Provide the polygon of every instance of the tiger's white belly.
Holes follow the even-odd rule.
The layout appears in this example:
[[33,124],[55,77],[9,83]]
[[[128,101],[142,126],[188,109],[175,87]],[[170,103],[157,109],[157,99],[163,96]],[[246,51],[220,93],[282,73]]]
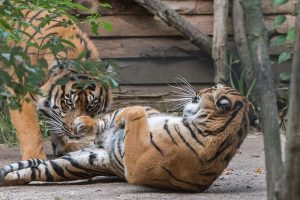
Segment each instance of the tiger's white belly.
[[168,120],[168,124],[169,126],[173,124],[178,124],[180,123],[182,119],[181,117],[177,117],[165,115],[160,115],[162,116],[157,116],[149,118],[148,119],[148,123],[150,131],[151,132],[154,134],[157,132],[160,132],[161,128],[163,128],[166,122],[166,120]]

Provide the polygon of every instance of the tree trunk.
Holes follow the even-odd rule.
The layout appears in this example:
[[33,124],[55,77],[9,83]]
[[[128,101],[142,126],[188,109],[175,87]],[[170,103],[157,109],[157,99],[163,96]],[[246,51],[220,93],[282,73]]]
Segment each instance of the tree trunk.
[[266,159],[267,181],[267,196],[268,200],[279,199],[280,181],[283,170],[282,162],[279,130],[278,117],[278,111],[276,101],[276,97],[270,59],[266,39],[266,29],[264,25],[261,4],[261,0],[241,0],[247,23],[246,29],[249,48],[254,69],[254,76],[257,80],[256,89],[259,97],[258,102],[261,106],[261,117],[263,126],[262,127],[264,134],[265,155]]
[[156,16],[158,16],[158,17],[169,25],[174,27],[175,28],[194,44],[203,50],[210,55],[211,55],[212,49],[212,42],[210,38],[205,34],[195,27],[193,26],[175,11],[171,9],[170,9],[166,6],[159,0],[133,0],[145,8],[150,12]]
[[296,40],[294,46],[294,50],[293,57],[291,78],[289,100],[288,124],[287,133],[287,141],[285,159],[285,174],[283,186],[284,186],[283,197],[282,199],[295,200],[300,200],[300,116],[300,105],[299,101],[300,97],[300,89],[299,85],[300,81],[300,0],[298,0],[297,12],[296,25]]
[[228,82],[228,73],[229,75],[227,64],[227,34],[228,14],[228,10],[229,4],[228,0],[214,0],[214,20],[213,35],[212,56],[214,60],[215,70],[215,77],[214,82],[217,83],[227,84]]
[[247,40],[244,23],[244,14],[243,10],[241,6],[241,0],[233,0],[233,5],[232,9],[233,21],[234,27],[233,25],[234,33],[234,37],[237,49],[241,62],[242,67],[244,71],[246,83],[248,90],[253,80],[254,82],[253,71],[253,67],[250,53]]

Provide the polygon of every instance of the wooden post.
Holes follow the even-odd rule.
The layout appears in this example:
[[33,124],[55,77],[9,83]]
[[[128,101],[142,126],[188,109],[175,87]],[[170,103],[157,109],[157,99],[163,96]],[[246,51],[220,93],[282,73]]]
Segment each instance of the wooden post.
[[212,56],[214,60],[215,68],[215,77],[214,82],[217,83],[227,84],[228,82],[228,77],[229,71],[228,73],[227,60],[227,35],[228,13],[229,0],[214,0],[214,20],[213,35]]
[[247,24],[247,29],[246,29],[249,48],[254,69],[254,75],[257,81],[256,87],[259,105],[261,106],[261,113],[262,127],[264,135],[265,154],[267,175],[267,200],[274,200],[279,198],[280,186],[280,181],[283,171],[283,165],[281,155],[281,150],[278,119],[278,113],[275,90],[274,81],[271,66],[266,38],[266,29],[264,25],[261,4],[261,0],[241,0],[245,16],[245,21]]
[[284,183],[282,184],[283,190],[283,199],[296,200],[300,199],[300,105],[299,101],[300,97],[300,89],[299,85],[300,81],[300,0],[298,0],[297,11],[296,26],[296,40],[294,44],[294,49],[292,67],[291,79],[289,95],[288,125],[287,132],[287,141],[285,159],[285,172]]
[[243,10],[241,6],[241,0],[233,0],[232,12],[233,20],[234,38],[239,56],[240,58],[242,67],[245,72],[245,76],[247,87],[250,87],[251,84],[254,80],[253,73],[253,66],[249,49],[245,30],[244,19],[244,14]]
[[194,44],[203,50],[210,55],[211,55],[212,49],[212,42],[210,38],[205,34],[195,27],[193,26],[186,20],[175,11],[171,9],[166,6],[159,0],[133,0],[136,2],[140,5],[147,9],[148,11],[158,17],[169,25],[174,27],[175,28]]

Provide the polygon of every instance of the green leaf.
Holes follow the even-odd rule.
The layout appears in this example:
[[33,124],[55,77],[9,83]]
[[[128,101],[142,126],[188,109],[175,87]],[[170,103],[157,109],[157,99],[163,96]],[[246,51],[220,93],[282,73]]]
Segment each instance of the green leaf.
[[284,15],[277,15],[275,18],[274,23],[273,23],[275,26],[283,24],[286,20],[286,16]]
[[96,35],[99,35],[98,31],[99,25],[100,24],[92,23],[91,25],[92,33]]
[[278,59],[278,64],[280,64],[290,59],[291,59],[291,53],[286,52],[282,52],[284,53],[281,53]]
[[103,22],[102,24],[105,30],[110,32],[111,30],[112,32],[112,24],[107,22]]
[[279,80],[282,81],[290,81],[291,76],[290,75],[289,73],[285,72],[284,73],[280,73],[279,76]]
[[100,3],[101,7],[106,8],[112,8],[110,4],[106,3]]
[[289,28],[286,38],[286,40],[291,41],[295,41],[296,30],[295,27],[290,27],[292,28]]
[[274,5],[280,5],[284,4],[288,2],[288,0],[275,0],[273,1]]
[[284,44],[286,40],[286,36],[284,35],[278,35],[280,36],[276,36],[274,40],[272,40],[272,44],[276,46],[280,46]]

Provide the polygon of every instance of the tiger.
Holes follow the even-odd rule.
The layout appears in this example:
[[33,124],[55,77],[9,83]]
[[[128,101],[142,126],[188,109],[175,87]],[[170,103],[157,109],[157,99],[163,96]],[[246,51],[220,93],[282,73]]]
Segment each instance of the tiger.
[[75,119],[77,131],[96,132],[95,146],[71,153],[59,158],[47,161],[38,159],[17,162],[3,167],[0,171],[0,185],[4,186],[9,185],[25,184],[34,181],[57,182],[91,178],[95,176],[107,176],[116,175],[131,184],[140,185],[169,190],[197,192],[202,192],[209,188],[226,167],[235,154],[245,138],[249,128],[250,120],[254,111],[253,105],[237,91],[227,86],[218,85],[214,87],[201,89],[197,92],[192,92],[191,89],[185,91],[184,99],[185,103],[181,117],[156,111],[148,107],[134,106],[121,108],[102,118],[96,119],[85,116],[81,116]]
[[[20,44],[30,56],[31,63],[37,64],[39,58],[44,58],[48,64],[46,71],[47,76],[40,87],[43,95],[33,96],[29,94],[22,100],[21,111],[15,110],[10,110],[11,120],[16,130],[23,160],[35,158],[42,159],[46,159],[41,137],[37,110],[40,110],[46,117],[49,127],[54,153],[57,157],[90,145],[86,142],[86,138],[82,138],[73,131],[73,121],[77,116],[86,115],[92,117],[106,111],[110,106],[112,99],[111,90],[108,86],[95,82],[84,88],[74,88],[78,82],[88,80],[92,82],[96,79],[84,70],[79,73],[73,68],[73,61],[85,53],[81,61],[100,61],[100,56],[93,42],[89,39],[87,35],[81,31],[77,25],[71,22],[67,16],[58,16],[39,30],[33,29],[40,24],[42,19],[54,14],[42,9],[37,10],[23,10],[24,19],[31,25],[23,29],[19,27],[22,31],[27,33],[22,36],[24,40],[35,42],[40,46],[46,44],[51,40],[51,36],[56,36],[72,43],[74,46],[67,47],[66,53],[60,53],[58,58],[49,52],[49,49],[40,49],[33,46],[26,46],[25,41]],[[26,97],[30,99],[30,102],[25,101]],[[63,25],[60,24],[63,22],[70,22]],[[60,83],[66,79],[66,83],[62,84]],[[12,70],[10,74],[16,74]]]

